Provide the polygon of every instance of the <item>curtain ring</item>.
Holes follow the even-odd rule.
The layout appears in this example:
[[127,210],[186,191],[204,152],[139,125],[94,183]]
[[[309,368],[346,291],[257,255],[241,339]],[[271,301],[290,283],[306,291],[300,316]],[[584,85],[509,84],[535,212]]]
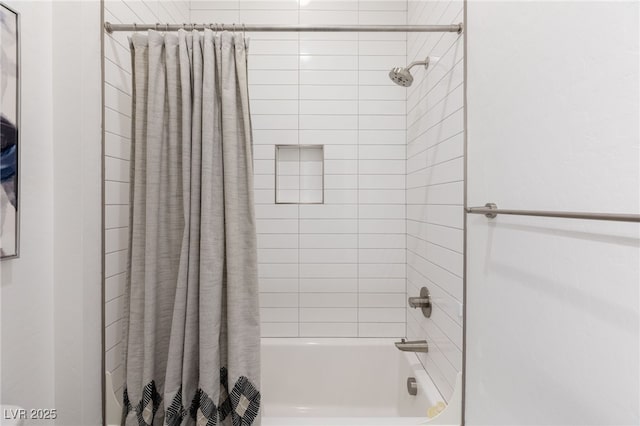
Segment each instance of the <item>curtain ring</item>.
[[134,29],[134,32],[137,32],[138,31],[137,26],[137,25],[134,21],[133,25]]
[[242,32],[243,38],[246,38],[246,28],[244,23],[242,23]]
[[168,32],[169,30],[169,25],[167,22],[165,25],[165,32]]
[[236,30],[236,24],[234,23],[232,25],[232,29],[235,36]]

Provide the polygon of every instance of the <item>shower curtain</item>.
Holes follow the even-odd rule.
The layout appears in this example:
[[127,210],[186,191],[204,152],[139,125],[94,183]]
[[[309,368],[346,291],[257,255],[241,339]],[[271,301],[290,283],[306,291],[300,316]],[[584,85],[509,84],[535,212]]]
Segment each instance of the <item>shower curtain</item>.
[[241,34],[206,30],[168,34],[150,31],[146,34],[134,34],[131,39],[134,82],[131,191],[130,250],[124,308],[124,354],[125,380],[123,425],[259,425],[259,332],[255,219],[253,208],[252,142],[248,95],[246,41]]

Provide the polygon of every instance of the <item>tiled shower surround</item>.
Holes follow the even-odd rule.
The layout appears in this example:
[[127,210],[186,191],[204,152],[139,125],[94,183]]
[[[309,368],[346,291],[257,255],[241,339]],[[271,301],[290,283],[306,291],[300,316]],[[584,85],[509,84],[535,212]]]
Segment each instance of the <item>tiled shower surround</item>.
[[[447,398],[461,365],[462,237],[462,36],[449,34],[359,33],[251,33],[249,49],[249,79],[254,138],[255,189],[262,330],[263,337],[378,337],[428,339],[431,353],[421,359]],[[382,25],[456,23],[462,21],[462,1],[333,1],[317,0],[247,1],[148,1],[106,0],[105,19],[116,23],[171,22],[270,24]],[[121,308],[128,233],[129,144],[131,97],[130,59],[126,32],[105,36],[105,145],[106,309],[107,371],[113,371],[117,387],[121,386]],[[276,145],[323,146],[322,204],[276,204]],[[416,81],[408,90],[390,82],[388,70],[429,55],[437,60],[426,73],[418,67],[411,69]],[[420,311],[406,308],[407,295],[417,295],[421,286],[427,284],[436,302],[432,319],[421,318]],[[317,200],[317,194],[303,193],[312,185],[300,178],[300,199]]]
[[[413,68],[415,81],[408,90],[407,105],[407,288],[409,295],[418,295],[424,285],[430,290],[434,303],[432,316],[427,319],[417,310],[409,308],[407,318],[407,338],[412,339],[426,339],[429,343],[429,354],[418,354],[425,368],[446,399],[451,395],[457,374],[462,368],[463,329],[462,324],[463,281],[464,173],[464,43],[463,35],[431,33],[410,33],[407,44],[408,62],[423,60],[427,55],[432,59],[428,70]],[[463,0],[445,1],[409,1],[409,24],[455,24],[463,21]]]
[[[249,77],[254,139],[255,186],[262,335],[270,337],[326,336],[337,337],[400,337],[405,335],[406,322],[405,193],[406,89],[394,85],[386,75],[391,67],[404,65],[406,58],[406,35],[382,33],[250,33]],[[407,3],[398,1],[191,1],[191,20],[195,22],[215,22],[255,24],[405,24]],[[324,145],[324,204],[275,204],[275,145]],[[312,194],[302,183],[301,197]]]

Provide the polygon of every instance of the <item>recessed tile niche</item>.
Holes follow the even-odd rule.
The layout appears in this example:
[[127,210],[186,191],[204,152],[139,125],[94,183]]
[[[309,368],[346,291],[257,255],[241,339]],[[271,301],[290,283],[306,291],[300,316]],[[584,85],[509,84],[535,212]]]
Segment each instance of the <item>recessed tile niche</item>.
[[321,204],[324,200],[324,185],[323,181],[324,167],[324,150],[323,145],[275,145],[275,163],[276,177],[275,194],[277,204]]

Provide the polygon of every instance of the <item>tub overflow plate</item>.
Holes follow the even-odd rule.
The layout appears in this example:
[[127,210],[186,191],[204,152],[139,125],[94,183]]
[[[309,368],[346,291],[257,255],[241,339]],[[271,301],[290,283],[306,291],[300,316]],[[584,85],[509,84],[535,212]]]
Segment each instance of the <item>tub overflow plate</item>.
[[413,377],[408,377],[407,380],[407,390],[409,394],[413,396],[417,395],[417,391],[418,389],[416,379]]

